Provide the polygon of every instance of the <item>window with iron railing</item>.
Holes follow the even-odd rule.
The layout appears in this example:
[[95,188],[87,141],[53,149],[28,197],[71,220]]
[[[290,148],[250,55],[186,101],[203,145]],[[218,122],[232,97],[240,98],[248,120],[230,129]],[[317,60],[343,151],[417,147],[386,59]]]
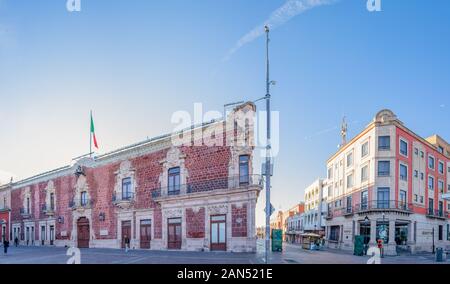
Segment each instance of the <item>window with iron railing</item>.
[[390,199],[389,198],[390,192],[390,188],[382,187],[377,189],[377,208],[380,209],[385,209],[389,208],[389,203]]
[[249,156],[247,155],[241,155],[239,158],[239,180],[240,184],[248,184],[249,182]]
[[430,215],[434,215],[434,200],[431,198],[429,198],[428,209],[428,214]]
[[169,169],[168,174],[168,194],[171,195],[175,195],[179,193],[180,191],[180,167],[177,167]]
[[132,182],[131,177],[127,177],[127,178],[122,179],[122,200],[128,200],[132,199],[133,195]]
[[362,207],[359,207],[363,210],[369,209],[368,208],[368,192],[369,191],[365,190],[361,192],[361,202],[360,206]]

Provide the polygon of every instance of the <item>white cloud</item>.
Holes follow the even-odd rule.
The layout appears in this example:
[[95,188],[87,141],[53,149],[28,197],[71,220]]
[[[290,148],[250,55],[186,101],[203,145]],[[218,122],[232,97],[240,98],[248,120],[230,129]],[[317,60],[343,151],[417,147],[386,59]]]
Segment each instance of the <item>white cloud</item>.
[[319,6],[328,5],[340,0],[287,0],[287,2],[277,9],[272,12],[268,19],[265,20],[263,24],[259,25],[239,39],[233,48],[231,48],[226,56],[222,61],[226,61],[230,59],[232,55],[245,45],[253,41],[261,36],[265,34],[264,26],[269,26],[271,30],[275,29],[280,26],[284,24],[296,16],[306,11]]

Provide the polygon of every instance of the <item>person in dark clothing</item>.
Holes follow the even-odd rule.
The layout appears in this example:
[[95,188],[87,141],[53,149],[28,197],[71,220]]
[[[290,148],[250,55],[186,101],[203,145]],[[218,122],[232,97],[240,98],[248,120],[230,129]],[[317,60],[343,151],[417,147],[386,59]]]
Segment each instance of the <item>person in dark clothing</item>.
[[3,243],[4,249],[4,254],[7,254],[7,252],[9,245],[9,241],[5,239]]
[[125,245],[125,250],[127,253],[130,247],[130,240],[126,234],[124,239]]
[[18,247],[19,241],[18,237],[15,237],[14,241],[15,247]]

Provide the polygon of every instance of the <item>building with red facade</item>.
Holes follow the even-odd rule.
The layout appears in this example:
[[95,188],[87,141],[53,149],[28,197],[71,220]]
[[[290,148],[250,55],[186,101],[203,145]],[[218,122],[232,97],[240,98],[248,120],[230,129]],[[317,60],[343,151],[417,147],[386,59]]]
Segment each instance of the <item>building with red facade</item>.
[[5,184],[7,185],[0,185],[0,222],[1,242],[3,243],[4,240],[11,240],[10,229],[11,220],[10,209],[10,184]]
[[[220,250],[236,252],[256,252],[255,207],[259,193],[262,188],[261,176],[253,174],[253,164],[254,146],[236,143],[235,133],[244,133],[245,141],[251,141],[253,137],[253,128],[236,123],[236,115],[239,111],[245,114],[255,112],[255,106],[249,102],[236,108],[225,121],[215,121],[190,128],[190,139],[194,144],[174,146],[173,139],[179,133],[162,136],[91,158],[87,157],[75,160],[71,165],[13,183],[10,190],[11,200],[11,236],[20,238],[22,244],[35,245],[76,246],[82,248],[121,248],[125,246],[124,239],[129,237],[131,248],[159,250],[174,249],[202,251]],[[195,140],[206,135],[219,143],[210,146]],[[231,131],[225,126],[234,125]]]
[[376,246],[378,240],[383,240],[385,253],[394,255],[401,251],[416,252],[425,251],[430,252],[437,247],[450,248],[450,202],[445,200],[444,195],[450,191],[450,144],[437,135],[427,138],[423,138],[408,128],[389,110],[382,110],[377,114],[372,122],[358,135],[339,149],[327,162],[328,175],[324,186],[328,192],[326,227],[327,242],[329,247],[352,250],[356,235],[363,236],[366,244]]

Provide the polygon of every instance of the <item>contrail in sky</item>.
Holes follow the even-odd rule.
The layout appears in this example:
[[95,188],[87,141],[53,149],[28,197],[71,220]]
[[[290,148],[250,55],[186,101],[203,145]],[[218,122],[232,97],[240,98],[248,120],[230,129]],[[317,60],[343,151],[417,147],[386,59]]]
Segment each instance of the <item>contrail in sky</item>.
[[224,62],[230,59],[232,55],[245,45],[253,41],[258,38],[264,34],[264,26],[269,26],[272,30],[284,24],[296,16],[306,11],[319,6],[327,5],[335,3],[340,0],[287,0],[287,2],[277,9],[271,13],[268,19],[265,20],[263,24],[259,25],[239,39],[233,48],[229,50],[227,54],[223,59]]

